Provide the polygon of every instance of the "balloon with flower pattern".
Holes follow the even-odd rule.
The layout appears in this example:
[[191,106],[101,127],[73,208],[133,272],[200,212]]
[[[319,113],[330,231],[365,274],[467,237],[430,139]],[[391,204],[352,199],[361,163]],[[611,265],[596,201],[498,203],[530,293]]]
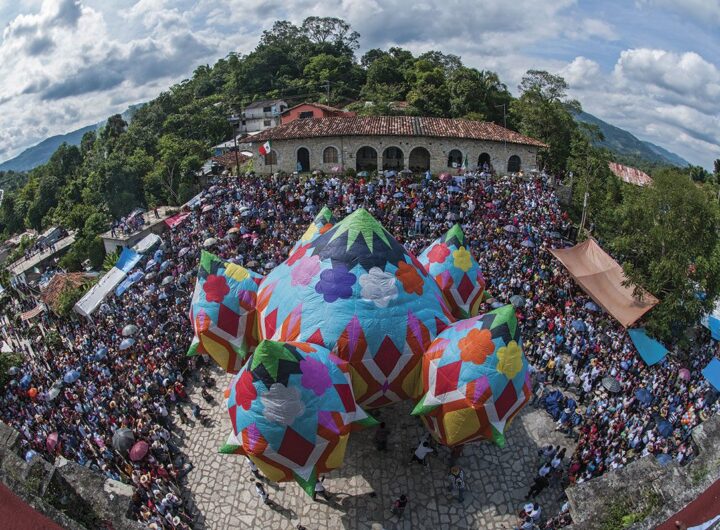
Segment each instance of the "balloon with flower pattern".
[[460,226],[456,224],[448,232],[428,246],[417,259],[439,285],[453,314],[457,318],[467,318],[477,315],[483,296],[485,285],[485,280],[477,262],[468,249],[464,234]]
[[503,446],[505,442],[505,430],[530,397],[531,387],[527,361],[523,355],[518,323],[512,305],[507,305],[485,314],[457,322],[440,334],[428,349],[424,356],[422,378],[424,395],[413,411],[413,415],[419,415],[436,440],[448,446],[455,446],[485,439]]
[[358,209],[315,239],[300,245],[290,257],[271,271],[261,282],[257,302],[260,334],[263,339],[307,342],[326,347],[339,357],[349,363],[355,396],[364,408],[374,408],[417,396],[421,358],[433,338],[453,321],[439,287],[411,254],[364,209]]
[[236,264],[224,261],[209,252],[202,251],[197,279],[191,303],[189,317],[195,333],[187,355],[207,354],[229,373],[237,373],[258,342],[255,305],[257,292],[261,276]]
[[325,348],[311,344],[290,342],[284,343],[265,340],[260,343],[241,371],[234,377],[230,385],[227,405],[233,429],[221,453],[247,455],[269,479],[275,481],[297,481],[310,496],[313,492],[318,476],[342,465],[350,431],[377,423],[356,404],[351,384],[348,365]]

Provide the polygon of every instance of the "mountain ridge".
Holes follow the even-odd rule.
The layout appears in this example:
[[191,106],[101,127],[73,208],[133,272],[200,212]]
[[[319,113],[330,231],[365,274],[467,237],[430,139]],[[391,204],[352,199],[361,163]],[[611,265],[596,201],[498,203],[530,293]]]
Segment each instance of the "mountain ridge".
[[[106,124],[107,120],[103,121],[83,127],[67,133],[52,136],[45,139],[33,146],[29,147],[16,156],[1,163],[0,164],[0,171],[28,171],[47,162],[60,145],[64,143],[77,146],[80,145],[83,135],[87,132],[101,129]],[[129,122],[137,110],[142,104],[132,105],[125,111],[121,115],[125,121]]]
[[592,141],[595,146],[606,148],[625,160],[618,160],[618,162],[626,162],[628,158],[633,159],[639,158],[651,164],[678,166],[682,168],[690,166],[689,162],[680,156],[662,147],[647,141],[641,140],[629,132],[606,122],[587,112],[582,111],[573,116],[579,122],[597,126],[605,139]]

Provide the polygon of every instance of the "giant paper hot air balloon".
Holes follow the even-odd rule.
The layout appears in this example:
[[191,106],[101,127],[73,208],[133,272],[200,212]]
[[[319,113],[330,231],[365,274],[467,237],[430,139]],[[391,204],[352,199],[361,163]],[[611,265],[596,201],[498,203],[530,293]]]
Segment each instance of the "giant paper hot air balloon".
[[208,354],[222,367],[228,372],[237,373],[246,359],[258,342],[256,327],[255,303],[260,275],[233,263],[225,262],[209,252],[202,251],[198,276],[191,304],[190,317],[195,335],[187,355]]
[[257,306],[261,338],[282,341],[308,342],[326,347],[339,357],[349,362],[355,396],[362,407],[373,408],[417,396],[422,354],[436,336],[453,320],[438,286],[414,257],[410,254],[365,209],[359,209],[310,242],[300,245],[288,259],[273,270],[262,280],[258,294]]
[[485,280],[477,262],[468,249],[464,234],[460,226],[456,224],[449,231],[426,248],[417,259],[437,282],[444,294],[447,302],[455,318],[467,318],[477,315],[483,296]]
[[436,440],[448,446],[453,446],[486,439],[503,446],[505,429],[530,397],[531,389],[527,361],[523,355],[519,330],[513,307],[504,306],[489,313],[455,323],[436,338],[424,356],[422,378],[424,394],[412,414],[419,415]]
[[326,205],[322,208],[315,217],[301,238],[295,244],[290,253],[292,255],[300,246],[305,245],[316,239],[330,229],[337,222],[331,210]]
[[329,350],[320,346],[303,343],[283,343],[266,340],[260,343],[242,370],[232,380],[227,404],[233,429],[227,443],[221,448],[221,452],[247,455],[270,480],[279,481],[296,480],[308,494],[312,495],[318,475],[339,467],[342,463],[350,431],[374,423],[356,403],[351,386],[347,364],[331,354]]

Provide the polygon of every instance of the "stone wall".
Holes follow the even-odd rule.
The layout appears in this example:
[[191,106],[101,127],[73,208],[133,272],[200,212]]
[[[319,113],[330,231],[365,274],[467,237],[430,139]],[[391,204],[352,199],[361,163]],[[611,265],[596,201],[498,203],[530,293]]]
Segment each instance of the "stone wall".
[[566,489],[570,503],[574,524],[567,528],[589,530],[604,528],[627,528],[631,530],[649,530],[655,528],[695,499],[720,477],[720,416],[715,416],[692,431],[692,438],[699,452],[698,456],[683,468],[674,462],[662,467],[653,456],[638,459],[622,469],[606,473],[598,478]]
[[131,486],[109,479],[87,468],[61,458],[53,465],[37,455],[27,463],[21,456],[19,450],[19,433],[0,422],[0,481],[31,506],[68,530],[87,530],[109,526],[116,530],[138,530],[142,528],[140,524],[126,517],[133,491]]
[[[453,172],[453,168],[448,166],[448,155],[451,150],[456,149],[462,153],[461,161],[467,156],[470,167],[477,166],[481,153],[487,153],[495,170],[501,173],[506,172],[508,160],[512,155],[520,156],[522,170],[537,169],[537,148],[532,146],[498,142],[445,138],[397,136],[344,136],[285,140],[272,140],[272,149],[277,154],[277,164],[272,166],[272,171],[292,172],[296,170],[298,149],[305,147],[309,152],[309,170],[322,170],[327,172],[337,166],[356,169],[356,156],[359,149],[365,146],[375,148],[377,155],[377,168],[383,169],[383,153],[389,147],[399,148],[403,153],[403,168],[410,168],[410,154],[417,146],[427,149],[430,155],[430,170],[435,174],[446,171]],[[323,163],[323,153],[326,147],[333,147],[337,150],[338,162]],[[255,170],[262,174],[270,173],[271,169],[265,162],[264,157],[258,155],[255,161]],[[259,144],[252,144],[252,152],[257,153]]]

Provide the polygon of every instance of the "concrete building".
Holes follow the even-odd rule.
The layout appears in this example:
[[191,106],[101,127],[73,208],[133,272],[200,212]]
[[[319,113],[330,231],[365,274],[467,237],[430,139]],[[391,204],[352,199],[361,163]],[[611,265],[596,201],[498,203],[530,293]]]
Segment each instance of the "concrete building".
[[500,173],[537,169],[537,151],[548,146],[541,142],[492,123],[456,119],[400,116],[385,117],[334,117],[314,119],[299,119],[242,139],[252,145],[255,153],[261,144],[270,141],[272,148],[270,155],[256,158],[255,169],[260,173],[322,170],[328,172],[336,172],[350,167],[358,171],[395,170],[407,169],[419,173],[428,170],[435,174],[447,171],[457,171],[467,159],[469,169],[487,164]]
[[167,229],[167,225],[165,221],[176,213],[177,208],[165,206],[157,207],[158,213],[157,217],[153,210],[143,213],[143,224],[141,228],[132,232],[128,233],[118,230],[111,230],[104,233],[100,236],[103,242],[106,253],[112,253],[119,249],[131,247],[143,239],[149,234],[161,234]]
[[276,99],[274,100],[261,100],[253,102],[245,107],[240,117],[240,122],[238,126],[238,132],[241,134],[247,134],[266,130],[275,127],[280,124],[281,114],[288,109],[288,105],[284,100]]
[[285,124],[298,119],[315,119],[331,117],[356,117],[356,112],[347,111],[326,105],[317,103],[311,103],[305,102],[288,109],[281,114],[281,124]]

